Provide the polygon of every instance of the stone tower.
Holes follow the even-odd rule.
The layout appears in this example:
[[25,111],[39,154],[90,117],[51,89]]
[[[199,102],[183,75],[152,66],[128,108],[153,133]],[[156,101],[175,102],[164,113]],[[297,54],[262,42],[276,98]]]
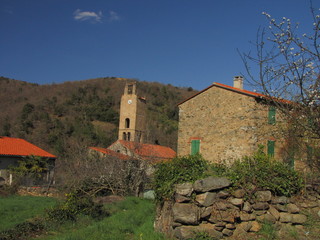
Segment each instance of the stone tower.
[[121,98],[120,110],[119,125],[119,134],[118,139],[121,140],[140,142],[143,143],[145,136],[145,125],[146,123],[145,118],[146,106],[146,102],[145,98],[139,97],[137,95],[136,82],[127,82],[125,86],[124,93]]

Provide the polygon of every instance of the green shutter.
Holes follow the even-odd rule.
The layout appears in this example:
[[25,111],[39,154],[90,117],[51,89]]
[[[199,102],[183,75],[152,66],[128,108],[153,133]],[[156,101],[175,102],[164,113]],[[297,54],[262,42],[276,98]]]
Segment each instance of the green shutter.
[[275,152],[275,141],[269,140],[268,143],[267,148],[268,156],[273,157]]
[[195,155],[195,154],[199,153],[200,149],[200,140],[192,140],[191,143],[191,155]]
[[276,108],[274,106],[270,106],[269,108],[268,115],[268,123],[271,124],[275,124],[276,122],[276,117],[275,119],[276,113]]

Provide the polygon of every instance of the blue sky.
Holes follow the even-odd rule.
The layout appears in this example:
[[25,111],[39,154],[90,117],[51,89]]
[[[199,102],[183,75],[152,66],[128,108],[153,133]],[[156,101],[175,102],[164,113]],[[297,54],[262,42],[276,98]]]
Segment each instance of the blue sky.
[[[254,41],[259,26],[266,27],[268,23],[261,13],[265,11],[278,20],[284,16],[300,23],[302,28],[307,27],[312,21],[309,10],[309,0],[118,0],[0,0],[0,76],[41,84],[47,84],[109,76],[139,79],[145,81],[154,81],[184,87],[191,87],[200,90],[215,82],[232,85],[232,78],[245,70],[237,50],[245,52],[250,50],[252,46],[249,42]],[[313,1],[314,7],[320,8],[320,1]]]

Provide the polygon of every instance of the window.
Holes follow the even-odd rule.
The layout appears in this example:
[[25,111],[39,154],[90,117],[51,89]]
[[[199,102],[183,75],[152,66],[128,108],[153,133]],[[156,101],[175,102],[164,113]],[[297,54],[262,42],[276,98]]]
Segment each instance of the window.
[[129,131],[127,134],[127,140],[130,141],[131,133]]
[[130,120],[131,119],[127,118],[125,120],[125,128],[130,128]]
[[200,152],[200,140],[191,140],[191,155],[194,155]]
[[128,94],[132,94],[133,92],[133,85],[128,85]]
[[126,142],[127,138],[127,135],[124,131],[123,136],[123,140],[125,140]]
[[275,124],[276,122],[276,117],[275,119],[276,115],[276,108],[274,106],[270,106],[269,108],[268,115],[268,123],[271,124]]
[[273,157],[274,157],[275,149],[275,141],[271,140],[268,140],[267,146],[267,150],[268,156]]

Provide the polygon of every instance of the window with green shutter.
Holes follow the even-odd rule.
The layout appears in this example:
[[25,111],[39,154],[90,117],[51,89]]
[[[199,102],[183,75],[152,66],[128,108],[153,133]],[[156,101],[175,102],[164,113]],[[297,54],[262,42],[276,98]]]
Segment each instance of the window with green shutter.
[[276,122],[276,108],[273,106],[269,106],[268,117],[268,123],[271,124],[275,124]]
[[191,140],[191,155],[194,155],[200,152],[200,140]]
[[271,140],[269,140],[267,146],[267,150],[268,156],[273,157],[275,152],[275,141]]

